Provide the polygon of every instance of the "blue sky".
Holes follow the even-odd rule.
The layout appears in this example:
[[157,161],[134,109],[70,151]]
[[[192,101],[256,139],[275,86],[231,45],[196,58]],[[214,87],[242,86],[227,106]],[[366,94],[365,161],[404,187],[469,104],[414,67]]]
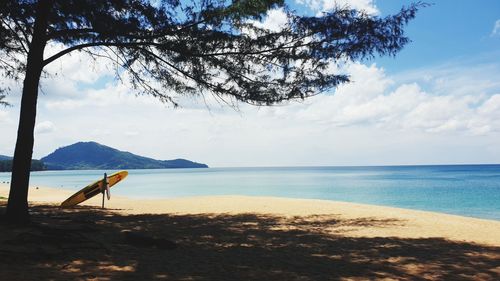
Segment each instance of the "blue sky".
[[[84,56],[74,55],[65,57],[47,69],[59,75],[42,80],[43,91],[39,99],[34,152],[34,157],[42,157],[59,147],[79,141],[95,141],[120,149],[158,159],[186,158],[216,167],[239,166],[373,165],[489,163],[500,163],[500,1],[463,1],[437,1],[432,5],[422,9],[406,29],[408,35],[413,41],[394,58],[376,58],[370,61],[352,62],[345,67],[354,82],[339,87],[331,93],[306,100],[273,107],[255,107],[241,104],[238,111],[219,104],[212,97],[179,99],[182,108],[176,109],[160,103],[151,97],[135,96],[128,85],[119,84],[111,80],[112,66],[94,63]],[[8,108],[0,108],[0,154],[13,155],[19,110],[20,91],[15,91],[6,99],[15,106]],[[338,0],[338,4],[347,4],[382,16],[396,12],[410,1]],[[291,5],[298,10],[314,14],[332,6],[332,0],[292,0]],[[277,10],[270,12],[264,24],[271,27],[279,25],[284,13]]]
[[[500,11],[500,1],[442,0],[434,1],[420,1],[428,4],[426,8],[421,8],[416,18],[410,22],[406,29],[406,33],[413,41],[394,58],[386,57],[376,59],[377,64],[383,67],[389,73],[396,73],[401,71],[443,63],[449,60],[473,57],[480,55],[499,55],[500,36],[491,36],[495,22],[499,19]],[[397,13],[404,6],[408,7],[413,3],[419,1],[401,0],[397,1],[343,0],[337,2],[341,5],[353,3],[361,7],[374,6],[378,15],[383,16]],[[327,3],[335,2],[331,0],[293,0],[289,2],[292,9],[314,15],[319,9],[312,10],[298,3],[306,2]]]
[[[471,1],[440,0],[433,1],[431,5],[420,10],[416,19],[411,22],[406,30],[408,35],[413,41],[394,58],[387,58],[377,59],[377,63],[391,73],[445,63],[451,60],[468,60],[472,58],[482,56],[494,59],[500,57],[500,35],[492,36],[494,25],[500,14],[500,1]],[[376,5],[380,10],[382,15],[390,14],[399,10],[402,5],[409,5],[410,1],[377,1]]]

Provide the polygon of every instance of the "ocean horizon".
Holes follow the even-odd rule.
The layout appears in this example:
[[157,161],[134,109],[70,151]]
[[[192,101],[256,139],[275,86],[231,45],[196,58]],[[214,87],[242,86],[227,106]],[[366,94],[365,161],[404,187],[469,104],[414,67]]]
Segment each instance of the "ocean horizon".
[[[218,195],[231,195],[264,196],[341,201],[437,212],[486,219],[500,220],[500,164],[458,164],[454,165],[345,166],[287,167],[252,167],[189,169],[147,169],[129,170],[129,176],[111,190],[113,195],[125,196],[137,199],[150,199]],[[46,186],[75,191],[98,179],[105,173],[111,173],[116,170],[67,170],[63,171],[44,171],[31,173],[30,186]],[[10,182],[10,173],[0,173],[0,183]]]

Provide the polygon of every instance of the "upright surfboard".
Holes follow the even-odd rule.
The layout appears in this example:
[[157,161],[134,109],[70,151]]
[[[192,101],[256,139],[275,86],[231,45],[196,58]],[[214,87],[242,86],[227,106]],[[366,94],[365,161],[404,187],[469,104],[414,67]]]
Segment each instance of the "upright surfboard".
[[[95,196],[103,191],[103,179],[100,179],[91,184],[90,184],[74,194],[63,202],[61,204],[61,208],[66,208],[74,206]],[[110,188],[114,185],[122,180],[128,175],[128,171],[120,171],[108,176],[107,177],[108,188]]]

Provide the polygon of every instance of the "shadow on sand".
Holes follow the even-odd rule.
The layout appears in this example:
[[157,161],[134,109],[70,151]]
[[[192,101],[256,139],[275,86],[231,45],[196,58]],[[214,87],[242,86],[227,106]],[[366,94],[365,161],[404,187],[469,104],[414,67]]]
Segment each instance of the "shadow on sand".
[[[31,209],[33,222],[21,228],[0,223],[0,275],[2,280],[211,280],[332,280],[347,279],[364,280],[368,279],[445,280],[500,280],[500,248],[451,241],[439,238],[425,239],[380,238],[352,238],[343,229],[350,227],[382,227],[403,222],[371,219],[343,220],[334,215],[302,218],[288,218],[276,216],[255,214],[227,215],[126,215],[84,207],[68,210],[61,210],[54,206],[35,206]],[[4,206],[0,206],[0,213],[3,213]]]

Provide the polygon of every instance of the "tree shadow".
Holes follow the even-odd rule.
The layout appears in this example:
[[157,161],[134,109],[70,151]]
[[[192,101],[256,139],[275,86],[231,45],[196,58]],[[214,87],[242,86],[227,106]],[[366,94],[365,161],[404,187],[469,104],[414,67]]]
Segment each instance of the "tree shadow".
[[341,279],[474,280],[500,280],[500,248],[446,240],[441,238],[407,239],[394,237],[372,238],[353,238],[341,230],[346,227],[381,227],[404,224],[396,220],[378,220],[374,218],[362,218],[354,220],[344,220],[334,215],[289,218],[272,215],[251,214],[151,215],[125,215],[109,210],[104,211],[88,207],[62,210],[54,206],[35,206],[31,209],[33,222],[28,226],[18,227],[1,224],[0,243],[0,274],[6,280],[221,280],[337,280]]

